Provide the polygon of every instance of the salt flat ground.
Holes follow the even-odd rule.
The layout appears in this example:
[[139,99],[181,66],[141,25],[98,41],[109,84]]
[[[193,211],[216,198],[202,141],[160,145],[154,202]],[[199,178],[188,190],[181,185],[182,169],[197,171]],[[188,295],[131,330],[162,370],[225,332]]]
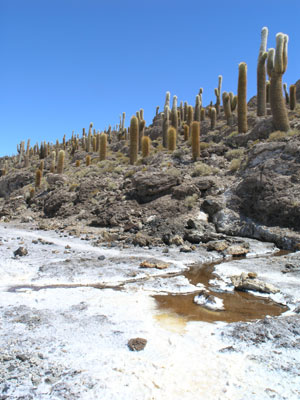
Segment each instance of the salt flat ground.
[[[165,255],[161,249],[127,249],[94,247],[90,242],[52,232],[37,231],[1,225],[0,230],[0,304],[1,326],[0,349],[0,399],[7,399],[156,399],[290,399],[300,399],[300,354],[297,337],[291,337],[287,346],[278,348],[271,338],[258,344],[233,338],[230,333],[233,324],[221,323],[189,322],[184,318],[158,309],[153,294],[194,292],[198,289],[182,276],[174,274],[186,269],[192,262],[212,261],[218,257],[215,253],[198,253],[182,254],[175,248]],[[271,275],[271,282],[281,288],[281,299],[291,304],[292,310],[299,299],[295,293],[299,290],[299,277],[283,275],[278,268]],[[240,260],[217,267],[226,282],[226,271],[237,272],[259,269],[259,261]],[[170,264],[166,270],[142,269],[138,266],[142,260],[151,260]],[[144,351],[132,352],[127,345],[128,340],[137,337],[148,339]],[[251,240],[253,253],[263,253],[271,248]],[[20,246],[28,248],[28,255],[16,259],[12,253]],[[266,265],[263,259],[261,267],[267,277]]]

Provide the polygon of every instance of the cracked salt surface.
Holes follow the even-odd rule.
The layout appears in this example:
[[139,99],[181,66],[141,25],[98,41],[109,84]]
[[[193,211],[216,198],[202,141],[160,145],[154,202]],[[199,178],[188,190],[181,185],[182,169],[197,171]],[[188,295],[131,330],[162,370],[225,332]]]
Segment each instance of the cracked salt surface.
[[[299,399],[299,375],[295,376],[295,370],[289,371],[289,360],[299,364],[299,352],[290,348],[281,350],[281,355],[275,354],[270,341],[261,346],[252,346],[243,342],[234,343],[234,351],[225,350],[232,339],[228,333],[228,323],[185,322],[184,318],[176,318],[158,311],[150,294],[187,292],[199,289],[180,276],[162,277],[170,272],[177,273],[186,269],[188,264],[194,261],[216,259],[216,254],[192,254],[187,257],[172,248],[168,255],[163,255],[160,249],[142,250],[96,248],[75,238],[62,238],[52,232],[32,232],[8,227],[0,227],[2,242],[0,249],[0,279],[1,335],[0,394],[10,399],[26,398],[39,399],[177,399]],[[34,285],[58,284],[84,284],[123,285],[122,290],[100,289],[89,286],[32,290],[27,286]],[[139,270],[139,262],[146,259],[167,262],[171,265],[167,270]],[[131,337],[145,337],[148,342],[143,352],[130,352],[126,344]],[[21,243],[30,250],[28,256],[18,259],[12,259],[13,252]],[[32,244],[32,240],[39,237],[51,241],[53,245]],[[8,292],[9,287],[23,285],[22,291]],[[71,246],[70,253],[64,254],[66,244]],[[275,361],[277,368],[270,368],[268,363]],[[106,260],[98,261],[98,255],[105,255]]]

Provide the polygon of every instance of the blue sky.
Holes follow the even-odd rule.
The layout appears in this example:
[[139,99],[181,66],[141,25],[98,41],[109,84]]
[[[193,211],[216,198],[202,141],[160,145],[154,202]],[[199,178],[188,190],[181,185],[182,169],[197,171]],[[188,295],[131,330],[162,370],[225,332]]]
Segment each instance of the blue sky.
[[300,79],[300,0],[265,0],[246,2],[239,0],[190,1],[166,0],[105,0],[0,0],[0,127],[1,137],[0,156],[15,154],[17,143],[30,138],[32,144],[43,140],[55,142],[66,134],[69,138],[73,130],[79,134],[92,120],[97,131],[119,122],[119,115],[125,110],[127,127],[131,116],[142,107],[147,124],[151,123],[157,105],[163,107],[166,90],[193,105],[200,86],[204,89],[203,97],[205,105],[214,99],[214,89],[217,85],[218,75],[223,75],[223,90],[236,92],[238,63],[244,60],[248,65],[248,98],[256,92],[256,65],[262,26],[269,27],[268,47],[275,47],[275,34],[280,31],[289,35],[288,68],[283,80],[289,85]]

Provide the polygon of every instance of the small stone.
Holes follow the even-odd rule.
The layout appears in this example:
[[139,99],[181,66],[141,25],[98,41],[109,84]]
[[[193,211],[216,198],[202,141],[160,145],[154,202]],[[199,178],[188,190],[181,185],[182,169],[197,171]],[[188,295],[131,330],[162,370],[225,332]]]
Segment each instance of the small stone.
[[248,276],[250,279],[254,279],[257,278],[257,273],[253,272],[249,272],[248,275]]
[[66,249],[71,249],[71,246],[70,245],[66,245],[65,248]]
[[144,261],[140,264],[140,268],[155,268],[160,270],[168,268],[168,264],[164,263],[153,263],[146,261]]
[[167,247],[163,249],[162,252],[162,253],[166,254],[169,253],[169,249]]
[[127,345],[131,351],[140,351],[144,349],[147,343],[147,340],[143,338],[133,338],[129,340]]
[[187,252],[192,252],[192,251],[191,247],[190,247],[186,245],[185,245],[180,248],[180,252],[189,253]]
[[178,235],[176,235],[170,239],[170,244],[175,244],[177,246],[182,246],[184,243],[184,241],[182,237]]
[[221,252],[227,249],[228,247],[228,243],[225,241],[223,240],[219,240],[221,241],[210,241],[207,245],[207,249],[211,251],[215,250],[216,251]]
[[234,256],[242,256],[246,255],[249,251],[250,250],[244,247],[245,246],[237,245],[232,245],[227,248],[227,254]]
[[100,255],[98,258],[98,260],[102,261],[105,260],[106,257],[104,255]]
[[14,256],[24,256],[28,254],[28,252],[26,248],[21,246],[22,247],[20,247],[15,251],[14,252]]

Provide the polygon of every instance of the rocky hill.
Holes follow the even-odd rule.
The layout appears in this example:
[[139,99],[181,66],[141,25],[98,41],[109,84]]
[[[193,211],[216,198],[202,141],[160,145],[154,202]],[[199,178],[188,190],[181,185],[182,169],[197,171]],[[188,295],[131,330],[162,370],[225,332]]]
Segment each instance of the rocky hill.
[[[0,179],[0,215],[3,221],[17,220],[34,223],[38,229],[62,229],[78,235],[83,232],[90,233],[98,244],[105,242],[122,245],[161,246],[176,244],[184,251],[191,251],[198,245],[211,246],[218,239],[230,241],[231,236],[248,237],[275,242],[282,249],[297,249],[300,245],[300,172],[300,107],[298,103],[293,111],[286,105],[290,126],[287,132],[275,130],[269,104],[268,103],[266,116],[256,117],[256,96],[248,102],[247,116],[248,128],[246,133],[238,133],[238,119],[235,110],[228,122],[221,106],[214,127],[210,117],[212,107],[203,108],[200,125],[200,157],[192,158],[192,140],[184,135],[188,122],[180,118],[180,108],[178,108],[179,121],[175,151],[163,147],[164,114],[157,112],[151,125],[142,128],[143,134],[151,139],[150,152],[143,155],[139,151],[137,162],[130,163],[130,141],[128,131],[120,127],[107,133],[108,142],[105,159],[100,161],[99,133],[90,134],[91,146],[87,148],[88,135],[73,135],[72,139],[54,145],[46,144],[27,148],[27,153],[20,144],[18,156],[1,158],[2,172]],[[63,171],[58,172],[55,159],[63,148],[65,154]],[[296,84],[297,101],[300,102],[300,80]],[[36,173],[37,169],[43,170],[41,176]]]

